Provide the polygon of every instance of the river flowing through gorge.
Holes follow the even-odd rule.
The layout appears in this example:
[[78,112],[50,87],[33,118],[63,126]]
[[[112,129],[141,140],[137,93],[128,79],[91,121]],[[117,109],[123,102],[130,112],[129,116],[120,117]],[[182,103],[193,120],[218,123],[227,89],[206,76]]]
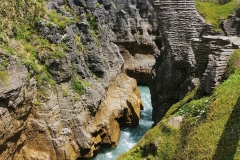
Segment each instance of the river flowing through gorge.
[[118,147],[114,148],[102,148],[97,156],[89,159],[90,160],[116,160],[119,155],[125,152],[126,152],[134,146],[148,129],[152,126],[153,121],[152,120],[152,110],[150,93],[149,88],[145,86],[138,86],[139,91],[140,89],[141,97],[143,102],[144,108],[145,109],[141,111],[141,118],[138,126],[133,128],[129,128],[129,127],[121,129],[121,136],[118,145]]

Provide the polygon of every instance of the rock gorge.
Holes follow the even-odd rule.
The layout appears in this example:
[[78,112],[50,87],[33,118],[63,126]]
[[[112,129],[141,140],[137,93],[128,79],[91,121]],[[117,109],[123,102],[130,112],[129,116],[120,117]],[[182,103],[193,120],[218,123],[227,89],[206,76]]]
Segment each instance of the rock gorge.
[[[59,0],[45,1],[22,1],[18,3],[4,2],[0,12],[7,17],[1,17],[3,22],[12,20],[15,25],[11,25],[1,28],[1,32],[0,111],[0,123],[1,127],[0,132],[1,141],[0,146],[0,159],[76,159],[80,157],[90,157],[95,156],[102,145],[113,147],[117,146],[120,133],[120,126],[135,126],[139,124],[140,111],[143,107],[140,94],[137,88],[136,78],[140,84],[147,84],[152,66],[155,62],[154,57],[155,52],[160,52],[154,42],[155,36],[148,35],[157,30],[153,27],[155,23],[154,13],[147,4],[147,1],[132,2],[124,1],[89,1],[75,0],[63,1]],[[24,29],[32,25],[29,33]],[[138,47],[143,48],[147,47],[144,51]],[[16,20],[10,16],[17,17]]]
[[[209,94],[219,83],[223,79],[228,60],[234,49],[238,48],[238,18],[233,16],[223,22],[224,31],[217,36],[195,10],[194,0],[183,0],[179,1],[173,0],[164,1],[154,0],[125,0],[121,1],[115,0],[70,0],[28,1],[20,0],[19,4],[12,4],[4,1],[1,10],[1,14],[14,13],[19,15],[19,21],[26,18],[24,14],[34,16],[29,18],[35,23],[29,39],[27,31],[10,24],[1,29],[0,64],[0,159],[76,159],[80,157],[88,158],[96,155],[102,145],[113,147],[117,146],[119,137],[120,126],[137,126],[140,116],[140,109],[143,108],[139,92],[136,83],[145,85],[149,83],[152,97],[153,111],[153,119],[156,124],[161,120],[172,104],[180,100],[199,83],[203,94]],[[11,20],[11,16],[0,17],[3,23]],[[18,24],[25,26],[20,22],[14,22]],[[230,35],[236,37],[228,37],[223,35]]]

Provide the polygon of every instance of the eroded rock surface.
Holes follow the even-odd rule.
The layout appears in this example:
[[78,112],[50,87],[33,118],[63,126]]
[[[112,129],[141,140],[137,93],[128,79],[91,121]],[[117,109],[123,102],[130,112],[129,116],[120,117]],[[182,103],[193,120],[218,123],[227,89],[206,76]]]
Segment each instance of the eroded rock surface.
[[193,39],[192,44],[196,61],[196,73],[199,78],[201,82],[201,89],[206,93],[210,94],[216,86],[226,78],[224,75],[226,70],[228,61],[230,57],[235,49],[239,48],[239,42],[238,37],[215,36],[214,36],[204,36],[201,38],[197,38]]
[[26,137],[21,137],[22,132],[24,132],[25,128],[25,124],[32,108],[34,101],[36,98],[36,81],[32,78],[27,78],[28,74],[27,68],[18,61],[16,57],[10,57],[1,51],[0,55],[1,59],[9,64],[3,69],[1,65],[0,96],[0,140],[0,155],[1,159],[9,159],[14,154],[18,147],[24,144],[27,139]]
[[[238,45],[233,38],[228,38],[221,36],[206,36],[211,33],[204,21],[198,14],[195,9],[193,0],[178,0],[159,1],[138,0],[134,1],[78,0],[63,1],[59,0],[46,1],[47,12],[53,11],[70,19],[70,23],[65,26],[53,23],[48,17],[36,21],[36,34],[57,48],[59,52],[54,54],[48,45],[32,64],[25,61],[21,62],[22,51],[24,42],[14,42],[20,48],[13,48],[17,51],[16,55],[7,54],[0,48],[0,154],[0,159],[75,159],[79,157],[91,157],[97,153],[101,145],[112,147],[117,146],[119,136],[120,126],[134,126],[138,125],[142,104],[136,81],[129,77],[136,78],[139,84],[147,84],[150,76],[150,85],[153,107],[153,119],[156,124],[161,119],[172,104],[180,100],[186,93],[194,88],[200,81],[202,90],[208,94],[219,83],[226,67],[227,59]],[[33,68],[36,63],[41,64],[36,67],[45,67],[49,76],[41,81],[41,85],[37,84],[40,73],[37,77]],[[146,153],[157,148],[155,143],[145,148]],[[53,79],[55,83],[51,84],[47,82],[49,77]],[[227,25],[233,22],[226,22],[225,32],[228,32]],[[74,83],[78,83],[78,89],[74,88]],[[3,43],[7,43],[14,40],[8,39]],[[156,62],[151,72],[153,64]]]
[[191,38],[199,37],[204,25],[204,21],[195,10],[194,1],[184,0],[178,1],[174,0],[162,1],[154,0],[152,3],[157,12],[160,28],[162,39],[162,44],[161,53],[157,57],[155,66],[154,66],[150,82],[150,86],[151,96],[153,108],[153,119],[156,124],[160,120],[172,104],[177,101],[183,96],[187,93],[191,81],[189,81],[189,76],[194,73],[196,62],[194,56],[193,50],[191,46]]
[[205,93],[211,93],[213,89],[217,86],[222,79],[227,65],[228,58],[232,54],[234,49],[238,48],[238,44],[232,42],[237,41],[237,37],[231,37],[231,38],[220,35],[206,36],[213,33],[210,26],[208,26],[195,10],[194,1],[184,0],[179,1],[175,0],[161,1],[156,0],[151,1],[157,13],[159,22],[159,28],[161,35],[161,40],[162,46],[160,54],[156,58],[156,63],[153,68],[152,75],[150,81],[150,87],[153,110],[153,119],[155,124],[159,122],[171,105],[177,102],[185,96],[185,94],[191,90],[200,83],[202,91]]
[[[148,53],[151,57],[146,66],[148,76],[153,63],[153,54],[157,49],[156,44],[152,42],[153,36],[147,42],[139,41],[138,34],[147,35],[153,31],[152,26],[154,22],[152,13],[146,0],[133,2],[123,1],[75,1],[71,0],[65,1],[57,1],[53,0],[46,2],[47,11],[56,13],[69,18],[71,22],[63,28],[46,18],[41,19],[36,22],[36,32],[45,40],[58,47],[59,51],[62,55],[54,54],[49,46],[42,49],[42,53],[38,55],[38,59],[31,65],[24,65],[20,61],[21,57],[4,55],[8,62],[1,73],[0,86],[0,120],[2,128],[0,130],[1,140],[0,159],[75,159],[79,157],[91,157],[97,153],[102,144],[111,147],[117,146],[118,141],[120,134],[120,126],[134,126],[138,125],[142,104],[136,81],[125,74],[124,67],[124,59],[118,46],[118,42],[125,42],[137,43],[137,46],[143,44],[155,50]],[[41,83],[37,85],[38,78],[35,74],[34,66],[35,62],[44,66],[56,84],[49,84],[47,79],[43,79]],[[74,79],[82,86],[81,93],[76,91],[73,85]],[[22,51],[17,49],[16,55],[21,55]],[[6,78],[2,77],[3,74],[7,74]],[[136,66],[133,70],[140,66]]]
[[239,26],[240,22],[239,24],[240,20],[240,10],[239,7],[236,11],[236,15],[230,14],[232,15],[229,15],[227,19],[223,20],[222,21],[222,28],[226,35],[229,36],[240,36],[240,24]]
[[140,117],[140,108],[142,104],[139,91],[137,89],[136,81],[133,79],[128,77],[124,74],[121,74],[111,81],[105,97],[99,106],[99,108],[94,115],[90,114],[88,110],[84,107],[84,103],[78,100],[74,103],[71,102],[59,92],[61,86],[57,86],[57,93],[53,93],[48,90],[45,91],[49,96],[49,100],[45,103],[41,104],[32,110],[31,114],[26,122],[24,132],[20,135],[27,140],[14,156],[14,159],[22,159],[27,156],[30,159],[38,158],[43,159],[75,159],[78,157],[91,157],[96,154],[102,144],[108,145],[110,147],[117,146],[118,140],[120,136],[120,125],[134,126],[137,125]]

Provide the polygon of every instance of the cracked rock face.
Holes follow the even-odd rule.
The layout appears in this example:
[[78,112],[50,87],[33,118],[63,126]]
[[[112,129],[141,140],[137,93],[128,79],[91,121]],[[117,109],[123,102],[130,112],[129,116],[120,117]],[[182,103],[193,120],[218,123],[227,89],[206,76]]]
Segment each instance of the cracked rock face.
[[142,104],[139,91],[137,89],[136,81],[128,77],[124,74],[119,74],[116,79],[111,81],[109,88],[106,93],[106,98],[102,100],[98,110],[94,116],[90,114],[80,101],[73,103],[69,102],[68,99],[62,96],[57,89],[57,94],[50,92],[49,95],[49,101],[34,108],[25,125],[25,129],[21,137],[26,137],[27,140],[24,144],[14,156],[13,159],[21,159],[25,157],[32,159],[39,157],[50,159],[75,159],[78,157],[90,157],[94,156],[103,144],[107,145],[111,147],[117,146],[118,140],[120,136],[120,125],[131,126],[137,125],[140,117],[140,108]]
[[155,0],[151,2],[155,9],[158,16],[159,24],[159,30],[161,33],[161,42],[162,46],[160,54],[156,56],[156,63],[153,68],[149,85],[150,89],[153,108],[153,113],[152,117],[156,125],[161,120],[171,105],[177,102],[185,96],[187,92],[191,91],[194,87],[200,83],[200,87],[203,92],[208,94],[212,92],[213,88],[215,88],[223,78],[226,68],[228,59],[239,45],[233,43],[236,41],[236,37],[214,36],[206,36],[212,33],[210,26],[206,25],[204,21],[195,10],[194,1],[185,0],[177,1],[177,0],[161,1]]
[[158,17],[161,34],[162,40],[161,38],[162,44],[161,53],[157,56],[155,65],[153,69],[152,75],[150,80],[150,84],[151,96],[153,108],[153,119],[155,123],[159,122],[171,105],[176,102],[187,93],[188,89],[189,83],[188,77],[194,72],[196,62],[194,56],[193,50],[191,46],[191,38],[199,37],[201,32],[204,25],[203,19],[199,15],[195,10],[194,1],[183,0],[179,1],[174,0],[164,1],[151,1],[157,13]]
[[32,103],[34,102],[36,94],[36,86],[35,88],[36,83],[33,78],[29,79],[27,77],[27,68],[23,65],[14,57],[9,57],[3,53],[0,53],[1,58],[3,58],[9,63],[6,69],[5,77],[8,79],[4,80],[0,80],[0,140],[0,144],[1,148],[0,151],[2,159],[9,159],[19,146],[25,143],[27,137],[21,137],[21,133],[24,132],[25,128],[26,119],[27,119],[30,113],[32,107]]
[[[31,67],[24,66],[17,57],[10,56],[8,61],[9,63],[6,69],[10,78],[0,80],[0,120],[2,128],[0,128],[1,143],[0,150],[0,159],[75,159],[79,157],[90,157],[95,156],[102,145],[113,147],[117,146],[120,133],[120,126],[137,126],[140,116],[140,109],[143,108],[136,81],[126,75],[127,72],[124,65],[124,61],[129,61],[133,60],[135,66],[128,67],[130,70],[144,74],[142,77],[149,77],[151,68],[154,62],[153,54],[159,52],[154,40],[154,32],[156,32],[156,22],[154,13],[147,1],[143,0],[129,2],[127,1],[109,1],[83,0],[79,1],[69,0],[66,5],[66,1],[56,0],[46,2],[47,10],[54,10],[58,13],[71,19],[72,23],[68,25],[63,29],[59,28],[56,24],[45,19],[40,20],[36,25],[36,31],[45,39],[54,45],[65,44],[65,48],[61,50],[65,56],[52,58],[48,52],[45,56],[40,56],[38,60],[41,64],[46,66],[48,72],[49,72],[56,83],[56,86],[43,84],[37,87],[34,72]],[[78,77],[84,87],[84,94],[80,95],[74,90],[71,84],[74,77]],[[132,57],[128,59],[121,54],[120,42],[125,42],[135,45],[134,50],[124,45]],[[92,27],[90,21],[92,17],[99,25]],[[138,46],[149,47],[150,51],[148,49],[144,52],[138,49]],[[148,59],[144,63],[139,59],[143,57]],[[65,8],[66,6],[73,11],[70,13]]]
[[[144,0],[121,1],[91,0],[51,0],[46,2],[47,10],[54,10],[58,13],[69,18],[72,22],[63,29],[45,19],[40,20],[36,25],[36,32],[53,45],[65,44],[65,48],[61,50],[65,56],[52,58],[51,56],[41,57],[37,60],[47,68],[48,72],[56,83],[56,85],[48,85],[44,83],[40,86],[36,87],[36,77],[32,68],[21,63],[19,57],[7,55],[0,50],[0,64],[3,60],[9,63],[4,67],[0,66],[0,159],[40,159],[44,160],[65,159],[75,159],[79,157],[90,157],[95,156],[102,145],[113,147],[117,146],[119,137],[120,126],[137,126],[140,116],[140,109],[143,108],[139,92],[136,83],[145,85],[149,82],[153,107],[153,119],[155,123],[159,122],[171,105],[179,100],[199,83],[203,92],[210,93],[222,78],[228,58],[234,49],[238,48],[238,44],[232,43],[236,40],[222,36],[206,36],[209,32],[204,22],[195,9],[193,0],[148,1]],[[72,80],[77,77],[85,92],[79,95],[72,86]],[[145,148],[146,152],[152,149],[156,149],[156,144]],[[129,77],[134,77],[137,81]]]
[[[112,147],[117,146],[120,135],[120,126],[137,126],[140,118],[140,110],[142,107],[142,101],[137,86],[136,80],[129,77],[124,73],[118,74],[115,78],[111,80],[104,96],[99,104],[98,109],[93,113],[88,109],[86,104],[89,100],[85,94],[81,99],[72,99],[77,96],[70,87],[68,83],[57,84],[55,89],[42,86],[40,92],[44,92],[45,102],[37,102],[37,94],[40,88],[37,88],[35,79],[27,77],[27,68],[23,65],[14,57],[7,57],[9,64],[7,67],[7,81],[0,81],[1,89],[0,96],[1,100],[0,105],[1,126],[0,131],[1,141],[1,159],[66,159],[75,159],[78,157],[91,157],[96,154],[103,144]],[[95,92],[89,91],[90,96],[94,96]],[[67,93],[62,91],[67,89]]]

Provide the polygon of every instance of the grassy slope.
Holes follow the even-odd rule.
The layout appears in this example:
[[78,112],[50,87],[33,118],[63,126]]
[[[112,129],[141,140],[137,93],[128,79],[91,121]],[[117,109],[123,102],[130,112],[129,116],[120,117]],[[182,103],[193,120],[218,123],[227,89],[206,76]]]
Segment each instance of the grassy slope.
[[[68,50],[68,47],[64,41],[58,44],[53,44],[43,37],[41,35],[36,29],[37,24],[41,21],[44,21],[47,27],[51,27],[56,26],[58,30],[64,31],[66,26],[71,24],[72,20],[53,10],[46,10],[46,4],[44,0],[17,0],[19,1],[11,0],[2,0],[0,8],[0,53],[7,57],[10,55],[14,55],[18,57],[21,61],[25,65],[35,73],[31,76],[34,76],[37,82],[37,87],[41,88],[40,87],[44,84],[50,84],[51,86],[55,86],[55,82],[47,69],[45,62],[49,59],[53,59],[62,58],[67,56],[65,52]],[[0,78],[7,86],[7,81],[8,69],[7,71],[8,64],[8,60],[0,60]],[[84,83],[79,80],[79,84],[71,86],[78,94],[83,94],[84,90],[80,83]],[[65,0],[63,7],[69,11],[72,11],[68,6]],[[78,41],[80,44],[80,39]],[[30,72],[29,75],[30,78]]]
[[237,0],[231,0],[229,3],[222,5],[212,2],[201,2],[201,0],[195,0],[195,5],[198,12],[208,23],[212,24],[214,30],[218,31],[219,29],[220,31],[220,25],[221,21],[219,21],[219,19],[223,19],[227,18],[229,14],[233,14],[236,8],[240,6],[239,5],[237,2]]
[[[149,130],[133,149],[119,157],[119,159],[129,160],[144,159],[147,157],[150,159],[156,159],[153,157],[157,157],[160,159],[187,159],[191,160],[208,159],[224,160],[229,159],[240,159],[240,143],[239,139],[240,133],[240,69],[236,69],[234,73],[223,83],[215,89],[214,93],[210,96],[197,99],[197,88],[186,96],[183,100],[172,106],[163,119],[157,126]],[[184,115],[184,119],[180,127],[173,127],[168,125],[168,121],[173,117],[179,116],[180,115]],[[231,58],[229,69],[233,72],[232,68],[239,64],[240,60],[240,52],[238,49]],[[157,150],[152,149],[146,154],[145,150],[151,143],[157,145]]]
[[45,66],[40,63],[39,60],[40,58],[46,50],[44,49],[52,45],[45,39],[38,35],[35,29],[35,25],[38,20],[43,19],[47,12],[45,8],[45,3],[41,0],[36,1],[32,0],[27,1],[21,0],[15,1],[11,0],[11,1],[4,0],[1,2],[0,13],[0,23],[1,21],[0,30],[0,50],[6,55],[15,55],[20,58],[23,63],[34,71],[35,75],[34,75],[37,80],[37,85],[40,86],[44,80],[45,81],[53,85],[55,83],[52,79]]

